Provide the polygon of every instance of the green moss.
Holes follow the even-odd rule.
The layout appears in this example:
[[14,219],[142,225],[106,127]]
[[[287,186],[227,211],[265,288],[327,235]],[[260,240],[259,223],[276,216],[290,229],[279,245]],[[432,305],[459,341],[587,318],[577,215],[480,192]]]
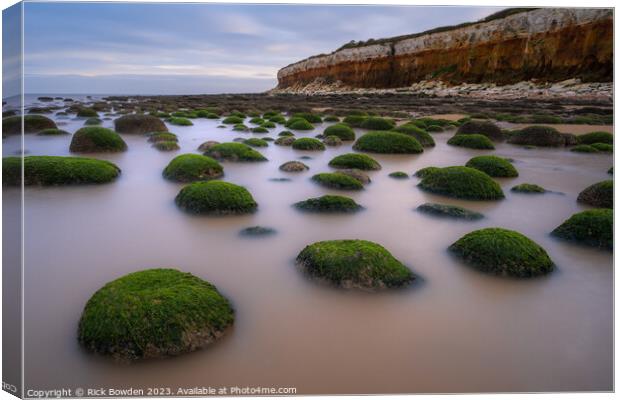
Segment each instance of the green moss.
[[354,150],[376,153],[401,154],[414,154],[423,152],[422,146],[415,138],[401,133],[386,131],[371,131],[358,139],[355,143],[353,147]]
[[570,149],[571,152],[586,153],[598,153],[599,151],[594,147],[590,145],[582,144],[580,144]]
[[504,198],[503,192],[500,186],[486,174],[473,168],[456,166],[443,168],[433,172],[424,177],[418,185],[421,189],[434,193],[456,198],[474,200],[496,200]]
[[180,147],[176,141],[160,141],[155,143],[151,146],[161,151],[173,151],[178,150],[181,148]]
[[240,111],[234,110],[229,113],[229,116],[233,116],[243,119],[247,118],[246,117],[246,115]]
[[521,278],[532,277],[546,274],[552,271],[554,267],[553,263],[544,249],[532,240],[517,232],[500,228],[485,228],[470,233],[464,236],[450,246],[449,250],[468,264],[484,272]]
[[215,286],[191,274],[172,269],[150,269],[129,274],[108,283],[96,292],[88,301],[83,311],[78,328],[78,341],[89,351],[128,360],[172,356],[196,350],[217,340],[234,321],[234,311],[228,300],[220,294]]
[[243,143],[252,147],[266,147],[268,146],[268,142],[264,140],[257,138],[251,138],[244,140],[244,142]]
[[259,117],[253,117],[255,118],[251,118],[249,122],[253,124],[260,125],[264,123],[266,121]]
[[207,156],[195,154],[183,154],[176,157],[167,165],[163,171],[163,176],[167,179],[179,182],[190,182],[214,179],[223,176],[223,167],[215,160]]
[[[48,129],[58,129],[54,121],[42,115],[26,115],[23,117],[24,123],[24,133],[33,133]],[[11,116],[3,118],[2,127],[3,138],[5,136],[16,134],[21,134],[22,130],[22,117],[17,115],[18,116]]]
[[248,132],[249,130],[249,128],[244,124],[235,124],[232,129],[233,131]]
[[301,118],[311,123],[321,123],[322,119],[319,115],[311,113],[305,112],[301,112],[303,113],[297,113],[293,114],[293,118]]
[[298,150],[325,150],[325,146],[320,140],[313,138],[300,138],[295,140],[292,144],[292,148]]
[[480,213],[456,206],[440,204],[436,203],[426,203],[417,207],[417,210],[424,213],[433,215],[441,217],[446,217],[458,219],[475,220],[482,219],[484,216]]
[[613,180],[606,180],[592,185],[583,190],[578,196],[577,201],[594,207],[603,208],[613,208],[614,189],[613,188]]
[[278,168],[282,171],[287,172],[302,172],[308,170],[309,168],[307,165],[299,161],[289,161],[284,163]]
[[81,108],[83,109],[79,109],[77,113],[77,117],[87,117],[85,118],[92,117],[98,117],[98,112],[90,108]]
[[345,190],[363,190],[363,184],[358,180],[350,176],[340,173],[320,173],[313,176],[312,180],[325,187],[336,189]]
[[507,159],[495,156],[478,156],[471,159],[466,163],[466,167],[473,168],[483,172],[492,177],[516,177],[519,175],[517,170],[514,167]]
[[511,191],[521,193],[529,193],[536,194],[545,193],[546,191],[544,188],[536,184],[522,183],[511,188]]
[[339,117],[338,117],[334,115],[328,115],[323,118],[324,123],[325,122],[338,122],[340,121]]
[[499,141],[503,140],[504,136],[501,130],[498,126],[491,122],[487,121],[470,121],[461,125],[457,130],[456,135],[465,135],[476,134],[483,135],[492,140]]
[[323,138],[323,143],[328,146],[338,146],[342,145],[342,141],[339,137],[332,135],[330,135]]
[[259,127],[255,127],[250,130],[254,133],[267,133],[269,132],[267,128],[260,126]]
[[391,130],[412,136],[424,147],[430,147],[435,146],[435,142],[433,138],[430,134],[424,130],[412,124],[405,124],[394,128]]
[[334,213],[345,212],[343,213],[354,212],[363,208],[349,197],[333,195],[326,195],[316,198],[311,198],[294,204],[295,207],[301,210],[313,212],[319,212]]
[[394,128],[394,121],[379,117],[369,117],[362,121],[359,127],[366,129],[381,131],[387,131]]
[[[44,186],[59,185],[90,184],[98,184],[110,182],[118,177],[121,171],[115,164],[107,161],[78,157],[40,156],[25,156],[23,160],[24,185],[40,185]],[[4,157],[2,167],[3,185],[10,186],[20,186],[22,181],[22,157]]]
[[93,117],[89,118],[84,122],[85,127],[86,126],[100,125],[103,121],[101,119]]
[[190,120],[186,118],[176,117],[172,117],[166,120],[168,122],[173,125],[182,126],[192,126],[193,124],[194,123]]
[[286,124],[286,125],[289,129],[296,130],[310,130],[314,129],[314,126],[309,122],[304,119],[298,118],[300,119],[295,119],[294,118],[292,122]]
[[266,236],[274,234],[278,232],[273,228],[260,226],[251,226],[253,227],[248,227],[243,229],[239,232],[241,236],[250,236],[254,237],[259,236]]
[[277,135],[280,137],[294,136],[295,135],[291,132],[286,130],[281,132]]
[[348,126],[344,124],[335,124],[326,128],[323,133],[326,136],[335,136],[339,137],[342,141],[348,141],[355,140],[355,132]]
[[445,129],[441,126],[437,125],[427,125],[426,130],[429,132],[443,132],[444,130]]
[[220,215],[253,213],[257,208],[257,204],[248,190],[241,186],[226,182],[215,180],[206,182],[194,182],[184,187],[178,194],[175,199],[177,205],[186,212],[196,214],[203,214]]
[[381,165],[375,160],[371,157],[364,154],[349,153],[337,156],[329,162],[329,166],[336,168],[353,168],[363,170],[377,170],[381,169]]
[[250,162],[267,161],[267,159],[261,154],[245,144],[229,142],[227,143],[221,143],[213,146],[205,152],[205,155],[221,160],[236,161],[245,161]]
[[402,171],[396,171],[391,173],[388,176],[396,179],[407,179],[409,178],[408,174]]
[[416,171],[415,176],[419,178],[424,178],[437,171],[441,170],[441,168],[432,166],[429,166]]
[[49,128],[38,132],[37,135],[46,136],[66,135],[70,134],[70,133],[64,130],[59,129],[55,128]]
[[295,142],[296,138],[293,136],[283,136],[276,139],[274,143],[277,145],[286,146],[290,146]]
[[109,129],[100,127],[83,127],[74,134],[69,148],[71,152],[117,152],[126,150],[127,146],[123,139],[115,132]]
[[223,119],[222,123],[231,125],[242,124],[244,120],[244,118],[237,116],[230,116]]
[[552,235],[563,239],[580,243],[590,246],[613,250],[613,210],[609,209],[592,209],[581,212],[575,214],[551,232]]
[[310,277],[321,279],[339,287],[348,288],[377,289],[402,287],[411,283],[415,278],[414,274],[404,265],[390,254],[385,248],[378,244],[363,240],[332,240],[328,241],[317,242],[306,247],[297,256],[296,261]]
[[461,135],[456,135],[449,139],[447,143],[450,145],[468,148],[477,149],[491,150],[495,148],[493,144],[488,137],[480,134],[459,134]]
[[134,114],[130,115],[125,115],[114,120],[115,130],[120,133],[133,134],[146,134],[154,132],[167,132],[168,130],[166,126],[159,118],[149,115],[143,115]]
[[270,121],[267,121],[262,124],[261,123],[261,127],[269,129],[276,128],[276,124],[275,123]]
[[610,133],[602,131],[595,132],[591,132],[577,137],[580,144],[586,144],[603,143],[613,145],[613,135]]
[[513,131],[508,139],[508,143],[522,145],[527,145],[547,147],[557,147],[566,145],[568,137],[558,132],[555,128],[544,126],[530,126],[519,130]]
[[174,134],[169,132],[156,132],[149,135],[148,141],[152,143],[163,142],[177,142],[178,140],[177,135]]
[[594,143],[590,146],[601,152],[605,152],[612,153],[613,151],[613,145],[608,144],[604,143]]
[[342,122],[352,127],[361,127],[362,123],[366,120],[367,117],[363,115],[349,115],[344,118]]

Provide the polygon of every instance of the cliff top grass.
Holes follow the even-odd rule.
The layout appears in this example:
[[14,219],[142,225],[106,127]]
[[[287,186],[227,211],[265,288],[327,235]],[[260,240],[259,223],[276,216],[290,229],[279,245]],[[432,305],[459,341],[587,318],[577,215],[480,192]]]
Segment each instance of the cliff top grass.
[[[25,156],[23,160],[24,185],[39,185],[43,186],[89,184],[100,184],[110,182],[117,178],[120,174],[121,170],[113,163],[106,161],[88,158],[78,157],[44,156]],[[22,157],[4,157],[2,163],[3,185],[10,186],[20,186],[22,181]]]
[[320,151],[325,150],[325,146],[320,140],[313,138],[300,138],[295,140],[292,144],[292,148],[298,150],[314,150],[314,151],[318,150]]
[[314,243],[304,248],[297,257],[296,261],[310,277],[326,281],[338,287],[347,288],[378,289],[403,287],[411,283],[415,278],[414,274],[408,268],[395,258],[383,247],[379,244],[363,240],[332,240]]
[[207,150],[204,154],[219,160],[236,161],[249,162],[268,161],[261,153],[242,143],[226,142],[224,143],[216,144]]
[[546,190],[542,187],[536,184],[522,183],[511,188],[511,191],[520,193],[537,194],[541,194],[546,192]]
[[507,159],[495,156],[478,156],[471,159],[466,163],[466,167],[473,168],[483,172],[492,177],[516,177],[519,175],[517,170],[514,167]]
[[422,189],[433,193],[461,199],[474,200],[496,200],[503,199],[504,195],[500,186],[486,174],[473,168],[456,166],[443,168],[426,175],[418,185]]
[[579,144],[586,144],[603,143],[613,145],[613,136],[611,133],[600,131],[595,131],[597,132],[592,132],[578,136],[578,140]]
[[96,292],[88,301],[83,311],[78,328],[78,341],[89,351],[122,359],[130,360],[171,356],[193,351],[211,343],[221,336],[234,321],[234,311],[228,300],[220,294],[215,286],[191,274],[172,269],[150,269],[129,274],[108,283]]
[[376,160],[369,156],[364,154],[351,153],[347,153],[335,157],[330,161],[328,165],[334,168],[353,168],[363,170],[381,170],[381,165]]
[[74,133],[69,148],[71,152],[118,152],[127,150],[127,146],[123,139],[115,132],[109,129],[101,127],[83,127]]
[[409,135],[414,137],[424,147],[430,147],[435,146],[435,142],[432,136],[427,132],[423,129],[416,126],[412,124],[403,124],[403,125],[396,127],[392,129],[393,131]]
[[547,274],[553,270],[554,265],[545,250],[535,242],[518,232],[500,228],[485,228],[467,234],[451,245],[449,250],[468,264],[484,272],[493,274],[524,278]]
[[[46,129],[57,129],[57,126],[53,120],[41,115],[33,115],[31,114],[23,116],[24,124],[24,133],[34,133],[42,131]],[[2,123],[2,131],[3,137],[15,134],[21,134],[22,126],[22,117],[18,115],[3,118]]]
[[380,117],[368,117],[361,122],[360,127],[365,129],[381,131],[387,131],[394,128],[394,122],[388,119]]
[[592,185],[584,189],[578,196],[577,201],[598,208],[613,208],[614,193],[613,184],[613,180],[606,180]]
[[168,130],[165,124],[157,117],[148,115],[131,114],[133,115],[125,115],[114,120],[115,130],[120,133],[133,134],[146,134],[154,132],[167,132]]
[[477,220],[485,217],[480,213],[456,206],[434,203],[426,203],[417,207],[418,211],[428,214],[441,217],[446,217],[458,219],[471,220]]
[[358,211],[362,209],[362,207],[349,197],[334,195],[325,195],[317,198],[311,198],[294,204],[295,207],[301,210],[312,212],[339,213],[348,213]]
[[345,174],[339,173],[320,173],[313,176],[312,180],[325,187],[330,188],[342,190],[363,190],[363,184],[359,180]]
[[335,136],[339,137],[342,141],[348,141],[355,140],[355,133],[352,128],[347,125],[343,124],[337,123],[326,128],[323,133],[326,136]]
[[575,214],[565,221],[559,226],[553,230],[551,234],[562,239],[579,243],[589,246],[613,250],[613,209],[592,209],[581,212]]
[[359,151],[364,151],[374,153],[397,154],[413,154],[422,153],[423,151],[422,145],[414,138],[402,133],[387,131],[371,131],[360,137],[354,144],[353,149]]
[[494,141],[500,141],[504,139],[504,135],[499,127],[493,123],[488,121],[469,121],[461,125],[457,130],[456,135],[479,134],[483,135]]
[[214,180],[206,182],[194,182],[184,187],[178,194],[175,199],[176,204],[186,212],[194,214],[224,215],[233,214],[244,214],[254,212],[258,206],[254,199],[248,190],[241,186],[226,182]]
[[483,135],[479,134],[459,134],[461,135],[456,135],[449,139],[447,143],[450,145],[461,147],[484,150],[491,150],[495,149],[495,147],[489,138]]
[[207,156],[195,154],[183,154],[176,157],[167,165],[163,171],[163,176],[167,179],[179,182],[189,182],[207,180],[218,178],[223,175],[223,167],[215,160]]

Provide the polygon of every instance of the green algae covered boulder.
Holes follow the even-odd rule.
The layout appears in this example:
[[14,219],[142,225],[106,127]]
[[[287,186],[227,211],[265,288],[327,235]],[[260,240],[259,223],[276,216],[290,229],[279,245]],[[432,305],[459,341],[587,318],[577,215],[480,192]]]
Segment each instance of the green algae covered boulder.
[[55,128],[49,128],[38,132],[37,135],[44,136],[59,136],[66,135],[70,134],[70,133],[64,130],[59,129]]
[[150,134],[148,138],[148,141],[152,143],[163,142],[178,142],[178,138],[175,134],[168,132],[155,132],[151,134]]
[[395,179],[408,179],[409,177],[407,173],[402,171],[397,171],[390,173],[388,176]]
[[485,217],[480,213],[456,206],[434,203],[425,203],[417,207],[417,210],[423,213],[441,217],[447,217],[456,219],[473,220],[477,220]]
[[167,132],[168,130],[165,124],[158,118],[151,115],[132,114],[122,116],[114,120],[115,130],[120,133],[129,134],[146,134],[156,132]]
[[320,173],[313,176],[311,179],[322,186],[329,188],[343,190],[363,190],[363,185],[361,181],[350,176],[345,174],[339,173]]
[[437,171],[441,170],[441,168],[439,167],[430,166],[428,167],[422,168],[415,172],[415,176],[422,179]]
[[342,145],[342,140],[337,136],[331,135],[323,138],[323,143],[327,146],[332,146],[330,147],[338,146]]
[[245,118],[233,115],[225,118],[222,121],[223,124],[231,125],[235,125],[243,123],[244,119]]
[[613,209],[592,209],[577,213],[572,216],[552,231],[551,235],[567,240],[583,244],[589,246],[612,250],[613,248]]
[[173,356],[193,351],[210,344],[220,338],[234,322],[234,311],[230,303],[212,284],[189,273],[184,273],[174,269],[150,269],[128,274],[106,284],[89,299],[83,311],[78,328],[78,339],[80,344],[92,352],[125,360],[132,360]]
[[425,176],[418,185],[423,190],[433,193],[461,199],[474,200],[498,200],[504,198],[504,194],[500,186],[486,174],[473,168],[456,166],[450,167],[442,168]]
[[249,146],[254,147],[268,147],[268,142],[262,139],[256,138],[250,138],[245,140],[244,139],[243,143]]
[[495,156],[478,156],[471,159],[466,163],[466,167],[473,168],[483,172],[492,177],[518,177],[518,172],[514,167],[507,159]]
[[282,137],[278,137],[274,142],[274,144],[281,146],[290,146],[295,142],[296,138],[293,136],[280,136]]
[[302,118],[293,118],[284,125],[288,128],[294,130],[310,130],[314,129],[314,126],[308,121]]
[[391,120],[379,117],[374,117],[370,116],[372,117],[368,117],[361,122],[360,127],[364,129],[374,130],[381,131],[388,131],[394,127],[394,122]]
[[326,195],[316,198],[311,198],[294,204],[295,208],[305,211],[314,212],[337,213],[349,213],[361,210],[363,208],[349,197],[334,195]]
[[262,154],[245,144],[230,142],[226,142],[224,143],[216,144],[208,149],[204,154],[218,160],[250,162],[268,161]]
[[335,157],[329,162],[329,166],[336,168],[350,169],[351,168],[362,170],[381,170],[381,165],[376,160],[369,156],[364,154],[352,153],[347,153]]
[[242,229],[239,233],[242,236],[251,237],[255,237],[270,236],[276,234],[277,230],[273,228],[261,226],[253,226]]
[[483,135],[492,140],[496,141],[500,141],[504,139],[504,135],[499,127],[493,123],[489,121],[468,121],[459,126],[456,135],[461,135],[478,134]]
[[[55,122],[49,118],[41,115],[26,115],[23,117],[24,123],[24,133],[34,133],[42,131],[46,129],[57,129],[57,126]],[[11,116],[3,118],[2,127],[3,137],[15,134],[21,134],[22,128],[22,117],[17,115],[18,116]]]
[[301,118],[311,123],[319,123],[323,122],[321,116],[310,112],[301,112],[293,114],[292,118]]
[[278,168],[282,171],[287,172],[302,172],[308,170],[309,168],[307,165],[299,161],[289,161],[284,163]]
[[223,175],[223,167],[217,161],[210,157],[196,154],[183,154],[176,157],[167,165],[163,171],[163,176],[167,179],[179,182],[189,182],[207,180],[219,178]]
[[411,270],[394,257],[382,245],[364,240],[328,240],[314,243],[306,247],[298,254],[296,261],[306,274],[312,278],[327,282],[337,287],[346,288],[374,289],[397,288],[409,285],[415,278]]
[[[120,175],[121,171],[116,165],[108,161],[79,157],[45,156],[25,156],[23,160],[23,171],[24,179],[23,184],[27,186],[32,185],[50,186],[59,185],[100,184],[113,181]],[[20,186],[22,182],[22,157],[5,157],[2,164],[3,186]]]
[[119,134],[109,129],[101,127],[83,127],[76,132],[73,136],[70,145],[70,152],[77,152],[89,153],[99,152],[119,152],[124,151],[128,148],[126,144]]
[[448,249],[459,258],[475,268],[491,274],[523,278],[532,277],[546,274],[552,271],[555,266],[544,249],[532,240],[518,232],[500,228],[485,228],[467,234],[451,245]]
[[522,183],[511,188],[512,193],[513,192],[521,193],[534,194],[541,194],[546,192],[546,190],[542,187],[538,185],[534,184],[526,183]]
[[606,181],[599,182],[588,187],[578,194],[577,201],[598,208],[613,208],[614,189],[613,188],[613,180],[604,180]]
[[77,117],[84,117],[88,118],[93,117],[98,117],[98,112],[90,108],[82,108],[77,111]]
[[596,132],[592,132],[581,135],[577,137],[578,143],[581,144],[586,144],[603,143],[613,145],[613,136],[610,132],[598,131]]
[[167,123],[168,122],[173,125],[182,126],[191,126],[194,124],[193,123],[190,119],[181,117],[172,117],[167,119]]
[[590,145],[590,146],[594,148],[598,151],[604,153],[612,153],[613,151],[613,145],[605,143],[594,143]]
[[179,150],[180,146],[178,145],[177,141],[158,141],[153,144],[152,147],[156,148],[157,150],[164,151],[172,151]]
[[352,127],[361,127],[362,123],[366,120],[367,116],[363,115],[349,115],[344,118],[342,122]]
[[531,126],[511,132],[508,143],[522,145],[529,145],[545,147],[556,147],[565,146],[569,137],[559,132],[554,128],[546,126]]
[[241,186],[222,181],[214,180],[212,181],[191,183],[183,188],[178,194],[175,199],[176,204],[186,212],[194,214],[221,215],[253,213],[256,210],[258,205],[248,190]]
[[414,138],[408,135],[396,132],[386,131],[371,131],[360,137],[355,143],[353,147],[354,150],[374,153],[395,154],[413,154],[422,153],[423,151],[422,145]]
[[431,147],[435,146],[435,142],[432,136],[428,132],[423,129],[418,127],[413,124],[406,124],[393,128],[392,131],[398,132],[412,136],[424,147]]
[[355,133],[352,128],[345,124],[337,123],[326,128],[323,132],[324,136],[335,136],[339,137],[343,141],[350,141],[355,140]]
[[447,143],[450,145],[461,147],[484,150],[491,150],[495,149],[495,147],[489,138],[483,135],[479,134],[459,134],[461,135],[456,135],[449,139]]
[[88,118],[84,123],[85,126],[101,125],[103,121],[101,119],[94,117],[90,117],[92,118]]
[[294,140],[292,144],[292,148],[297,150],[301,150],[320,151],[325,150],[325,146],[320,140],[313,138],[300,138],[295,140]]
[[598,153],[599,151],[598,149],[593,146],[585,144],[582,144],[575,146],[570,149],[571,152],[582,153]]
[[259,126],[251,129],[251,132],[256,133],[267,133],[269,132],[267,128],[263,126]]

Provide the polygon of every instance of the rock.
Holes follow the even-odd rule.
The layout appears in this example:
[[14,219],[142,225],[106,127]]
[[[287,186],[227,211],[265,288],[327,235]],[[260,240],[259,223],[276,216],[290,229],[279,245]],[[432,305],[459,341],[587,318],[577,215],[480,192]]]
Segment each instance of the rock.
[[524,183],[515,186],[511,188],[511,191],[520,193],[537,194],[545,193],[546,191],[545,189],[540,186],[535,184]]
[[330,188],[344,190],[359,190],[363,189],[363,185],[361,181],[348,175],[341,173],[321,173],[313,176],[312,180],[325,187]]
[[322,142],[317,139],[313,138],[300,138],[295,140],[294,140],[292,144],[292,148],[298,150],[316,151],[317,150],[321,151],[325,150],[325,146]]
[[510,162],[503,158],[495,156],[478,156],[471,159],[466,163],[466,167],[473,168],[483,172],[492,177],[518,177],[518,172]]
[[252,227],[248,227],[241,230],[240,233],[241,236],[250,236],[254,237],[263,236],[268,236],[277,233],[277,232],[274,228],[258,226],[254,226]]
[[491,150],[495,149],[495,147],[488,137],[478,134],[461,134],[454,136],[448,140],[447,144],[454,146],[476,149],[485,150]]
[[115,132],[109,129],[100,127],[83,127],[74,134],[69,148],[71,152],[95,153],[98,152],[119,152],[127,150],[127,146],[123,139]]
[[522,145],[528,145],[548,147],[557,147],[566,145],[567,139],[564,135],[558,132],[555,128],[544,126],[530,126],[520,130],[514,131],[508,139],[508,143]]
[[352,199],[344,196],[330,195],[325,195],[317,198],[311,198],[294,204],[295,207],[301,210],[313,212],[338,213],[348,213],[358,211],[363,208]]
[[323,132],[324,136],[335,136],[339,137],[343,141],[348,141],[355,140],[355,132],[348,125],[344,124],[338,124],[340,123],[329,126]]
[[122,116],[114,120],[115,130],[120,133],[129,134],[146,134],[156,132],[166,132],[169,130],[166,126],[159,118],[149,115],[132,114]]
[[426,175],[418,185],[422,189],[429,192],[456,198],[472,200],[496,200],[503,199],[504,195],[501,187],[486,174],[473,168],[456,166],[443,168]]
[[440,204],[436,203],[426,203],[418,206],[417,210],[424,213],[442,217],[449,217],[457,219],[476,220],[484,218],[484,216],[480,213],[456,206]]
[[[23,171],[24,179],[23,183],[25,186],[34,185],[47,186],[108,183],[120,176],[121,171],[116,165],[108,161],[79,157],[43,156],[28,156],[23,158]],[[4,157],[2,166],[3,186],[20,186],[22,182],[22,157]]]
[[[56,129],[57,126],[53,120],[41,115],[26,115],[23,117],[24,123],[24,133],[35,133],[47,129]],[[21,134],[22,128],[22,116],[11,116],[9,117],[3,118],[2,125],[2,131],[3,137],[6,136],[16,134]]]
[[310,169],[309,168],[306,164],[305,164],[299,161],[289,161],[284,163],[278,168],[282,171],[287,172],[302,172]]
[[347,153],[335,157],[329,162],[329,166],[336,168],[352,169],[367,170],[381,170],[381,165],[376,160],[369,156],[364,154],[352,153]]
[[223,167],[215,160],[207,156],[195,154],[183,154],[176,157],[167,165],[163,171],[163,176],[167,179],[179,182],[191,182],[215,179],[223,176]]
[[205,152],[209,150],[214,146],[220,144],[220,142],[214,141],[207,141],[198,146],[198,150],[202,152]]
[[206,182],[194,182],[184,187],[178,194],[175,199],[176,204],[186,212],[194,214],[203,214],[220,215],[253,213],[258,206],[249,191],[243,187],[227,182],[213,180]]
[[599,182],[588,187],[578,194],[577,201],[598,208],[613,208],[614,189],[613,188],[613,180],[604,180],[606,181]]
[[592,209],[581,212],[575,214],[552,231],[552,235],[562,239],[579,243],[584,245],[606,249],[613,250],[613,209]]
[[401,133],[386,131],[372,131],[357,139],[353,147],[354,150],[375,153],[398,154],[415,154],[422,153],[423,149],[420,143],[415,138]]
[[267,159],[261,154],[245,144],[229,142],[227,143],[222,143],[212,146],[203,154],[219,160],[249,162],[267,161]]

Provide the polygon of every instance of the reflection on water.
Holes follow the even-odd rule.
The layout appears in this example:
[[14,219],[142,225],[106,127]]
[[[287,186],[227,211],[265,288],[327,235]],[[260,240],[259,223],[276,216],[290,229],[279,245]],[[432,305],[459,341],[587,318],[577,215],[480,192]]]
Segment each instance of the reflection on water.
[[[576,154],[560,149],[529,150],[501,143],[494,154],[514,158],[521,177],[499,180],[508,198],[498,202],[457,201],[425,193],[416,188],[417,179],[395,180],[386,176],[397,169],[411,173],[425,166],[461,165],[474,155],[485,153],[445,145],[451,133],[436,134],[437,147],[415,156],[376,156],[384,168],[370,173],[373,182],[361,192],[346,193],[367,209],[354,215],[328,216],[300,213],[290,206],[295,202],[331,192],[310,182],[311,174],[329,170],[327,163],[334,155],[350,151],[351,144],[321,152],[302,152],[272,145],[261,151],[271,162],[251,164],[225,163],[225,180],[248,187],[259,204],[258,213],[249,216],[199,217],[182,214],[172,201],[182,185],[165,181],[160,173],[174,155],[194,151],[205,140],[227,141],[240,136],[264,136],[217,129],[217,121],[200,119],[191,127],[169,127],[180,139],[181,152],[163,153],[153,149],[143,136],[123,135],[129,146],[127,153],[94,155],[117,163],[123,171],[119,180],[108,185],[54,188],[27,188],[25,195],[25,289],[25,367],[27,388],[88,387],[179,387],[237,385],[297,387],[299,393],[359,393],[511,391],[612,390],[612,254],[607,252],[576,246],[555,240],[547,234],[573,213],[583,209],[574,199],[584,187],[609,177],[605,172],[613,164],[611,155]],[[175,267],[213,282],[235,304],[237,319],[231,334],[208,349],[176,358],[125,365],[83,352],[76,341],[77,323],[86,300],[103,284],[129,272],[152,267]],[[294,266],[293,259],[304,246],[318,240],[359,237],[381,243],[425,281],[406,290],[373,294],[337,290],[307,281]],[[484,275],[461,264],[446,253],[447,246],[471,230],[495,225],[520,231],[545,247],[558,268],[549,276],[533,280],[511,280]],[[413,209],[428,200],[464,206],[487,215],[476,223],[432,218]],[[67,155],[70,138],[26,136],[26,149],[31,154]],[[526,181],[563,194],[532,196],[510,193],[509,188]],[[280,164],[307,154],[310,171],[289,175],[278,170]],[[238,236],[242,228],[255,225],[275,227],[279,234],[258,239]],[[4,139],[4,154],[11,154],[20,148],[20,137]],[[19,190],[5,190],[5,204],[16,205]],[[83,122],[67,119],[61,127],[73,133]],[[287,183],[269,180],[283,176],[293,179]],[[324,129],[323,124],[314,132],[299,134],[310,137]]]

